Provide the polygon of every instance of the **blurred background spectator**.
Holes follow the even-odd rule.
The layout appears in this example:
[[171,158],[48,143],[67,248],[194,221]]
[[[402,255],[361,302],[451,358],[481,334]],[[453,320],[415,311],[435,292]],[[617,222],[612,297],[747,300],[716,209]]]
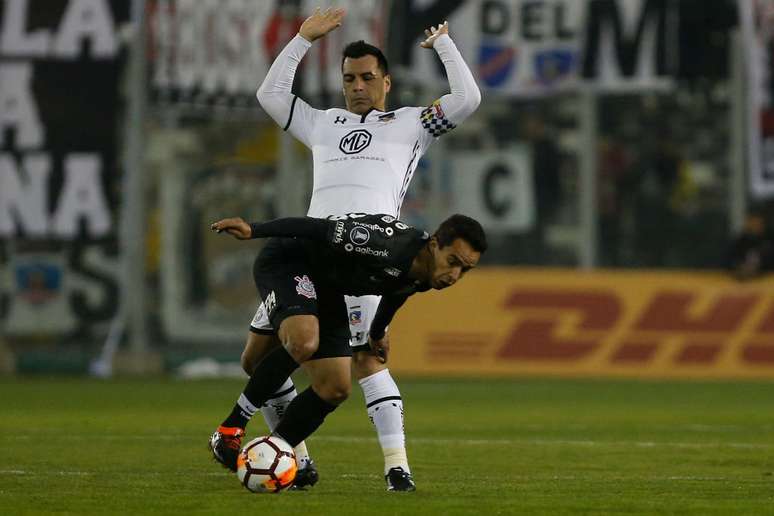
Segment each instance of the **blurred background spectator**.
[[749,211],[745,219],[743,231],[732,240],[728,253],[727,266],[730,272],[739,280],[747,280],[755,278],[774,270],[774,236],[767,210],[762,207]]

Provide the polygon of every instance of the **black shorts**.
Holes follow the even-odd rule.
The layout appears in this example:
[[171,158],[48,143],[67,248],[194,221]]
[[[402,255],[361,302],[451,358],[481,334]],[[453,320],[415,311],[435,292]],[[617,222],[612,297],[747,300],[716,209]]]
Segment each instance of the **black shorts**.
[[352,356],[349,342],[351,337],[347,309],[343,295],[335,293],[329,288],[325,288],[320,282],[315,283],[311,263],[313,249],[309,241],[303,239],[283,238],[272,238],[266,244],[254,262],[253,274],[256,286],[260,294],[270,322],[276,333],[285,318],[296,315],[315,315],[319,322],[319,347],[310,359]]

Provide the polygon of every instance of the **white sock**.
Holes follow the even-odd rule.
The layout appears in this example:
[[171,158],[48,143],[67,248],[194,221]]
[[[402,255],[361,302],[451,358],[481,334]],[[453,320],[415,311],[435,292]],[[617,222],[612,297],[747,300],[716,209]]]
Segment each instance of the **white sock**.
[[[291,378],[288,378],[286,381],[266,403],[260,407],[261,412],[268,427],[270,432],[273,432],[283,416],[287,407],[297,395],[297,391]],[[311,460],[305,442],[301,441],[294,449],[299,468],[303,468]]]
[[369,417],[376,429],[385,460],[384,470],[386,474],[392,467],[402,467],[406,472],[410,472],[405,447],[404,421],[402,400],[397,386],[387,368],[359,381],[364,394]]

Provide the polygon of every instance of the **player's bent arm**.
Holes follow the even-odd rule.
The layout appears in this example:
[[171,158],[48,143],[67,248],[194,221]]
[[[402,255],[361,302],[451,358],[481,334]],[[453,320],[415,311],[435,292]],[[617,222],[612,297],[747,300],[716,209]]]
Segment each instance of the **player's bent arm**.
[[441,108],[450,121],[456,125],[462,122],[476,110],[481,101],[481,93],[470,70],[453,41],[448,34],[443,34],[435,41],[433,46],[442,62],[447,74],[451,93],[442,96],[439,100]]
[[295,117],[298,123],[294,124],[292,133],[304,143],[308,145],[308,133],[311,129],[315,110],[292,93],[292,87],[297,68],[301,60],[311,46],[310,42],[303,37],[297,34],[285,47],[274,61],[256,94],[258,100],[263,108],[279,126],[286,130],[291,129],[291,123]]
[[279,125],[284,127],[288,118],[294,97],[291,91],[296,71],[301,60],[311,46],[311,43],[301,36],[297,34],[284,48],[274,61],[256,94],[259,102],[264,109]]
[[211,229],[218,233],[225,232],[241,240],[274,237],[299,237],[317,240],[327,240],[331,231],[332,221],[325,219],[319,219],[308,217],[295,217],[281,218],[261,223],[253,223],[249,224],[239,217],[234,217],[220,220],[211,224]]
[[408,297],[404,295],[394,295],[390,296],[383,296],[380,301],[369,331],[369,336],[372,340],[377,341],[381,339],[385,336],[387,327],[400,307],[404,304]]

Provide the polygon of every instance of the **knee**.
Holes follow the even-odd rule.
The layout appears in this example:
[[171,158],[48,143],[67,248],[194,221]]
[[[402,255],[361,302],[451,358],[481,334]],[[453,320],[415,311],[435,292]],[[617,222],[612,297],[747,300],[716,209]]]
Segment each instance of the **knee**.
[[321,398],[331,404],[338,405],[344,402],[349,396],[351,392],[351,382],[347,381],[331,381],[323,383],[324,384],[314,386],[315,390],[320,397]]
[[317,350],[319,346],[319,326],[316,317],[304,315],[291,317],[282,322],[279,333],[280,338],[284,347],[297,363],[302,363],[308,360]]
[[319,337],[315,334],[305,334],[303,335],[297,335],[286,340],[285,347],[289,354],[299,363],[307,361],[317,350],[319,346]]

